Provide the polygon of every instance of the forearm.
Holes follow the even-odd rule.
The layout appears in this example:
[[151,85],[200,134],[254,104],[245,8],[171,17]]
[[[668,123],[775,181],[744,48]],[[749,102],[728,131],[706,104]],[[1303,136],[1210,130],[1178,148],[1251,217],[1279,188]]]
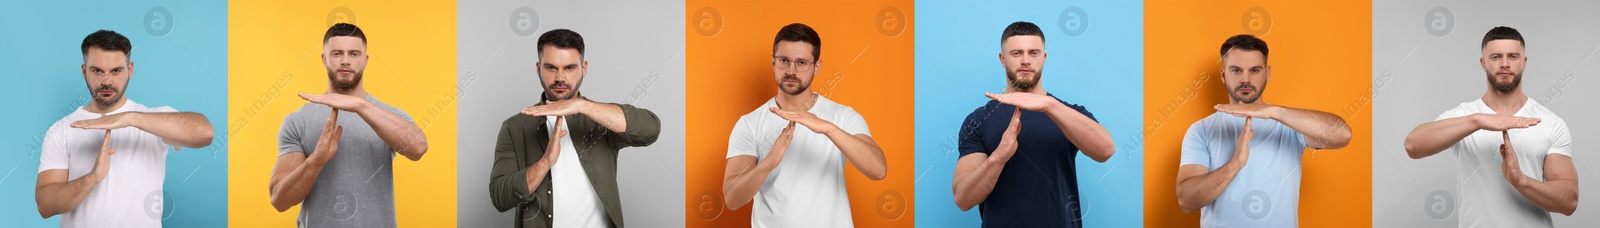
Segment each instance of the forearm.
[[1181,209],[1186,213],[1196,210],[1210,204],[1218,198],[1225,190],[1243,166],[1242,161],[1235,160],[1228,163],[1217,169],[1204,174],[1187,178],[1180,181],[1177,185],[1177,196]]
[[85,200],[87,196],[97,185],[100,182],[91,176],[96,174],[92,172],[75,180],[62,183],[49,184],[41,186],[36,189],[36,199],[40,213],[43,218],[48,218],[55,215],[65,213],[75,209]]
[[134,121],[130,121],[132,126],[156,136],[169,144],[185,147],[196,148],[208,146],[212,142],[214,135],[213,128],[206,117],[200,114],[191,112],[173,112],[169,113],[130,113]]
[[1420,125],[1413,129],[1406,137],[1404,146],[1409,156],[1414,159],[1418,159],[1434,155],[1448,148],[1452,145],[1482,128],[1472,118],[1472,116],[1464,116],[1462,117],[1450,118],[1431,122]]
[[393,113],[389,112],[369,103],[356,112],[374,131],[383,142],[394,148],[396,152],[414,161],[420,160],[428,149],[427,139],[422,131],[415,123],[406,120]]
[[864,136],[851,135],[851,134],[842,130],[836,130],[825,134],[840,150],[846,159],[856,168],[871,180],[880,180],[886,177],[887,169],[885,156],[881,148],[876,144]]
[[525,178],[528,185],[527,188],[531,191],[538,188],[538,186],[542,185],[542,182],[549,173],[554,164],[548,158],[542,158],[540,161],[536,162],[528,167]]
[[323,162],[313,162],[308,159],[289,172],[275,175],[275,180],[270,185],[271,203],[279,212],[283,212],[296,205],[301,203],[313,188],[325,163]]
[[1350,126],[1340,117],[1335,114],[1319,111],[1279,106],[1275,106],[1276,110],[1271,118],[1306,136],[1308,146],[1320,149],[1335,149],[1345,147],[1352,137]]
[[1108,160],[1115,152],[1114,142],[1107,129],[1087,116],[1063,104],[1057,104],[1050,108],[1046,113],[1073,145],[1079,148],[1085,155],[1094,160],[1102,163]]
[[614,104],[589,101],[584,102],[585,107],[581,108],[579,112],[613,132],[626,132],[628,124],[623,111],[620,106]]
[[1572,180],[1552,180],[1542,182],[1527,176],[1518,176],[1518,180],[1512,182],[1512,186],[1523,196],[1536,206],[1541,209],[1548,211],[1570,216],[1577,207],[1579,191],[1577,182]]
[[724,181],[723,190],[725,199],[729,209],[737,209],[750,202],[757,193],[769,175],[778,165],[781,161],[781,157],[769,157],[760,161],[756,164],[734,176],[728,178]]
[[996,184],[999,176],[1003,168],[1007,161],[994,158],[995,157],[986,157],[981,164],[972,170],[959,174],[954,181],[953,193],[957,205],[962,211],[966,211],[979,204],[985,200],[992,191]]

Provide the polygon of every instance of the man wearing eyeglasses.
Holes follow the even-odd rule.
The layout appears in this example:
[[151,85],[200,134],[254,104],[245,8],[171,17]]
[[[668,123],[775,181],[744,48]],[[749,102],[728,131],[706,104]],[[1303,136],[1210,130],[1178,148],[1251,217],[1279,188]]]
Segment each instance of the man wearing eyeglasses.
[[[753,202],[751,227],[853,227],[843,171],[846,160],[871,180],[881,180],[886,176],[887,166],[882,149],[872,140],[865,119],[851,108],[831,101],[809,90],[810,84],[820,67],[821,38],[816,31],[804,24],[795,23],[782,27],[774,39],[773,70],[779,93],[752,112],[740,117],[730,135],[723,191],[728,207],[733,210]],[[796,127],[805,129],[797,133]]]
[[[1039,84],[1046,56],[1043,31],[1036,24],[1018,21],[1011,24],[1002,32],[999,59],[1006,72],[1007,85],[1004,94],[986,94],[992,100],[972,112],[961,124],[959,136],[961,155],[957,163],[953,184],[954,198],[958,207],[964,211],[978,205],[984,227],[1082,227],[1075,163],[1076,153],[1080,152],[1097,162],[1105,162],[1114,154],[1115,146],[1109,133],[1085,107],[1068,103],[1048,93]],[[1012,159],[1019,154],[1029,160]]]
[[654,112],[625,104],[603,103],[589,100],[578,93],[588,70],[583,39],[579,33],[566,29],[556,29],[543,33],[537,41],[538,55],[537,72],[543,91],[538,97],[542,101],[505,120],[498,135],[490,183],[490,197],[496,209],[502,212],[515,208],[517,212],[514,222],[516,227],[624,227],[623,211],[617,184],[617,159],[621,148],[649,146],[658,139],[660,122]]

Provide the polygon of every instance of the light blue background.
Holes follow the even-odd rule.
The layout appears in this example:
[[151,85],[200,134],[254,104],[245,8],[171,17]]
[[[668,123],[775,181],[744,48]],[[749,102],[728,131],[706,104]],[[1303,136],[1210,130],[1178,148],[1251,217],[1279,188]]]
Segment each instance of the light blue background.
[[[1043,70],[1041,83],[1047,91],[1070,103],[1084,105],[1112,135],[1117,145],[1117,152],[1105,163],[1097,163],[1080,154],[1076,162],[1085,227],[1143,227],[1143,159],[1141,126],[1143,113],[1143,7],[1140,1],[1075,2],[1049,1],[918,1],[916,5],[917,26],[916,37],[916,215],[918,227],[975,227],[981,223],[977,206],[963,213],[953,202],[952,179],[957,158],[957,129],[968,114],[989,100],[982,92],[1002,92],[1005,88],[1005,71],[998,58],[1001,31],[1014,21],[1028,21],[1039,25],[1045,33],[1048,57]],[[1089,20],[1080,36],[1071,36],[1059,25],[1074,18],[1062,14],[1071,7],[1081,8]]]
[[[45,219],[40,218],[34,196],[41,141],[49,125],[89,102],[90,98],[79,67],[83,62],[80,47],[83,37],[99,29],[113,30],[128,37],[134,46],[132,58],[136,65],[125,96],[131,100],[150,106],[170,106],[181,111],[199,112],[208,118],[215,130],[215,139],[209,147],[169,153],[164,187],[163,224],[169,227],[224,227],[227,221],[226,84],[227,63],[226,1],[182,1],[127,3],[120,1],[8,1],[0,4],[0,66],[7,81],[0,85],[7,108],[0,116],[6,123],[0,129],[0,203],[0,227],[58,227],[60,215]],[[172,24],[145,21],[146,13],[154,7],[163,7],[171,11]],[[147,31],[146,26],[159,26],[172,28],[163,36]]]

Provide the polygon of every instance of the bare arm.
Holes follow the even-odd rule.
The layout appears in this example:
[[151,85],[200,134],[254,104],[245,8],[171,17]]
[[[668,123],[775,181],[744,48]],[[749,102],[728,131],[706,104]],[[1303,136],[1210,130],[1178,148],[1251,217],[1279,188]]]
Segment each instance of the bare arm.
[[1530,177],[1519,175],[1512,185],[1515,189],[1536,206],[1544,210],[1570,216],[1574,213],[1578,205],[1579,194],[1578,175],[1569,156],[1556,154],[1546,155],[1544,166],[1545,181],[1541,182]]
[[834,142],[835,146],[839,148],[844,157],[857,169],[872,180],[881,180],[885,178],[887,174],[887,167],[884,153],[881,148],[869,135],[863,134],[852,134],[845,132],[842,129],[826,133],[830,140]]
[[1236,145],[1234,154],[1232,158],[1216,170],[1210,170],[1205,166],[1194,164],[1180,166],[1177,176],[1176,191],[1178,202],[1181,209],[1186,213],[1192,212],[1212,203],[1224,192],[1238,173],[1247,163],[1250,151],[1248,145],[1249,141],[1253,136],[1253,130],[1251,126],[1252,119],[1247,117]]
[[784,156],[786,150],[792,138],[792,133],[795,125],[792,121],[780,135],[766,158],[758,162],[756,156],[744,155],[728,158],[723,183],[723,192],[727,208],[732,209],[737,209],[750,202],[773,170],[779,166]]
[[428,149],[428,145],[426,137],[422,131],[415,123],[406,120],[395,114],[369,103],[366,105],[356,111],[374,131],[385,144],[392,145],[396,152],[413,161],[419,161]]
[[984,201],[992,191],[1004,166],[1015,153],[1017,146],[1016,138],[1020,131],[1020,120],[1021,108],[1016,108],[1008,126],[1002,134],[1001,141],[992,153],[974,152],[962,157],[958,160],[953,179],[953,194],[957,205],[961,210],[966,211]]
[[1115,152],[1114,142],[1107,129],[1092,119],[1064,104],[1057,102],[1044,111],[1068,139],[1088,157],[1100,163],[1106,162]]
[[1428,157],[1443,151],[1466,137],[1479,130],[1503,131],[1507,129],[1532,127],[1541,121],[1535,118],[1516,117],[1507,115],[1474,114],[1460,117],[1444,119],[1423,124],[1416,127],[1408,134],[1405,140],[1405,148],[1409,156],[1414,159],[1418,159]]
[[337,154],[339,140],[342,136],[342,126],[335,125],[338,113],[335,109],[331,114],[320,137],[313,154],[309,155],[303,152],[292,152],[278,156],[277,160],[269,180],[269,192],[272,204],[277,211],[283,212],[296,205],[300,204],[313,188],[323,167]]
[[38,176],[38,183],[36,187],[36,200],[38,204],[38,209],[42,218],[47,218],[73,210],[82,203],[88,194],[103,179],[92,173],[67,182],[68,170],[60,169],[42,171]]
[[111,115],[106,115],[100,118],[76,121],[70,125],[75,128],[94,129],[115,129],[125,127],[134,127],[157,136],[166,144],[184,147],[197,148],[208,146],[212,141],[214,134],[213,128],[206,117],[200,114],[191,112],[125,112]]
[[54,215],[68,212],[78,207],[90,192],[105,178],[109,170],[109,159],[116,151],[109,147],[110,132],[108,129],[100,151],[97,157],[95,166],[91,172],[72,181],[68,181],[69,170],[63,169],[46,170],[38,175],[35,192],[38,209],[42,218],[48,218]]
[[1352,130],[1345,120],[1334,114],[1320,111],[1279,106],[1275,106],[1277,111],[1271,118],[1304,135],[1304,140],[1308,147],[1320,149],[1337,149],[1347,146],[1352,137]]

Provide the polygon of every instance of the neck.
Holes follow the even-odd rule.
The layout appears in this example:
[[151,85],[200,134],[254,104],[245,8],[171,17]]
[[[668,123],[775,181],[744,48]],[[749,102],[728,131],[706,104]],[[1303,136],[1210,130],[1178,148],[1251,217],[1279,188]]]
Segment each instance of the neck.
[[1512,114],[1519,110],[1527,101],[1528,97],[1522,92],[1520,86],[1511,91],[1505,92],[1501,92],[1494,89],[1493,90],[1492,85],[1489,89],[1481,98],[1483,102],[1497,113],[1508,114]]
[[818,96],[818,95],[808,90],[806,90],[797,95],[792,95],[779,91],[778,95],[775,97],[775,101],[779,108],[785,110],[809,110],[814,104]]
[[127,100],[128,99],[124,98],[119,100],[111,105],[102,105],[98,103],[91,100],[88,105],[86,105],[82,108],[86,111],[97,114],[106,114],[110,112],[114,111],[126,104]]

